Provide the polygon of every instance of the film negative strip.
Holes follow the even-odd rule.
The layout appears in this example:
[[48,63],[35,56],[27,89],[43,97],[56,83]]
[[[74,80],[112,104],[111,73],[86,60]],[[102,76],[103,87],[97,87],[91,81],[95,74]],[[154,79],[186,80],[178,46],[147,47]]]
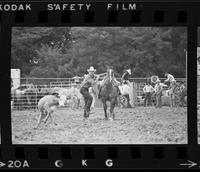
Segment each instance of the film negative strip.
[[1,85],[0,146],[0,169],[17,169],[21,168],[34,169],[84,169],[173,169],[200,169],[200,163],[200,121],[198,110],[199,96],[199,60],[200,30],[199,25],[200,1],[157,0],[113,1],[33,1],[6,1],[0,0],[0,23]]

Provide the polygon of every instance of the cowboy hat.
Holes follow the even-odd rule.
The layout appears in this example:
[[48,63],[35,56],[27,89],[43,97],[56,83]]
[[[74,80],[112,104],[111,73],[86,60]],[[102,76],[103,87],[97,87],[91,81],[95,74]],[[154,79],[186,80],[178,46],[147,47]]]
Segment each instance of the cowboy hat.
[[97,70],[93,68],[95,67],[91,66],[90,67],[90,68],[86,70],[89,72],[95,72]]

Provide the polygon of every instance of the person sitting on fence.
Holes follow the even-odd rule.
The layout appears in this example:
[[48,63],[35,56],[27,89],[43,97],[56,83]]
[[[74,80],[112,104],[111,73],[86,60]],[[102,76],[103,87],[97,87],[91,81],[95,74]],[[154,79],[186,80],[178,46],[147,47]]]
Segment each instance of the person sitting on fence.
[[144,94],[145,92],[144,106],[146,107],[148,105],[152,106],[151,95],[153,91],[154,93],[154,88],[150,85],[150,81],[149,80],[143,89]]
[[172,75],[167,72],[165,72],[165,76],[168,78],[164,81],[164,83],[169,82],[170,82],[170,88],[173,89],[175,87],[176,83],[176,81],[173,75]]

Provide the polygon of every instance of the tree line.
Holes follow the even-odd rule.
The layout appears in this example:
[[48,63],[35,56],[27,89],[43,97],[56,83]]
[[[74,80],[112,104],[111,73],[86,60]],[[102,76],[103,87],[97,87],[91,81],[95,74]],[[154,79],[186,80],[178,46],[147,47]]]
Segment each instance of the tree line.
[[134,66],[133,71],[133,77],[148,77],[154,75],[164,77],[164,72],[172,73],[176,77],[185,77],[186,69],[186,58],[185,51],[187,48],[187,30],[183,27],[13,27],[12,32],[11,64],[11,68],[17,68],[21,69],[22,77],[57,78],[74,77],[75,75],[82,76],[86,73],[88,68],[92,65],[97,69],[97,73],[105,72],[107,66],[111,66],[114,68],[116,77],[120,77],[123,73],[124,69]]

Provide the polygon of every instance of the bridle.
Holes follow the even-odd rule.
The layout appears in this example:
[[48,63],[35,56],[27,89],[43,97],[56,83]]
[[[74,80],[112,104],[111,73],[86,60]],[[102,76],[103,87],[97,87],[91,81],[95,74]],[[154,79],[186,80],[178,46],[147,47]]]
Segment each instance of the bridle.
[[113,69],[108,69],[107,72],[107,79],[110,81],[108,82],[112,82],[114,76]]
[[112,69],[109,69],[108,72],[109,82],[113,81],[112,80]]

